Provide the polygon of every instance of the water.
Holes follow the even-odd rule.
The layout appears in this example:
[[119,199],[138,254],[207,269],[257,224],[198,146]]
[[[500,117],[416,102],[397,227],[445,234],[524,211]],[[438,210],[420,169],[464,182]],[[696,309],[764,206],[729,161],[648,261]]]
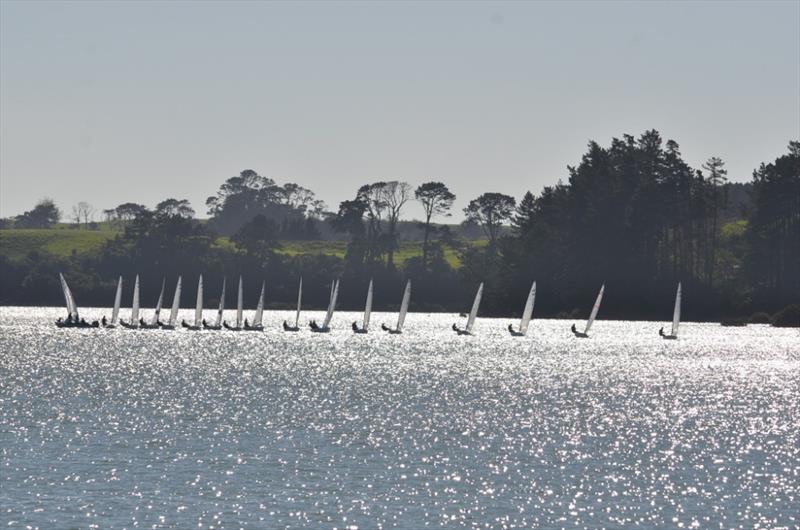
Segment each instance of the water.
[[658,323],[596,321],[590,340],[572,339],[568,321],[534,320],[527,338],[510,338],[506,320],[478,319],[475,337],[458,337],[449,328],[455,316],[410,314],[401,337],[378,332],[380,322],[394,323],[396,315],[373,314],[374,333],[355,336],[348,326],[361,315],[338,313],[331,334],[282,333],[279,323],[292,312],[266,313],[266,333],[105,330],[58,330],[51,323],[63,309],[0,308],[0,525],[12,528],[355,528],[798,528],[800,521],[800,337],[798,330],[685,324],[677,342],[657,338]]

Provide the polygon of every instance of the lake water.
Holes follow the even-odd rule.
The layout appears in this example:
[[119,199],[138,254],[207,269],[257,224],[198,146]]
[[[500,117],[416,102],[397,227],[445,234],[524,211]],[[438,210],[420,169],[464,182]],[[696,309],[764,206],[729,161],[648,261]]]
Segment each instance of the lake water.
[[[799,528],[800,515],[800,331],[760,326],[729,328],[707,324],[685,324],[679,341],[663,341],[656,335],[661,323],[597,321],[588,340],[572,338],[568,321],[534,320],[527,338],[508,337],[503,319],[479,319],[474,337],[458,337],[449,328],[458,316],[410,314],[404,335],[392,336],[377,330],[381,322],[394,323],[395,315],[373,314],[374,333],[355,336],[348,327],[360,314],[337,313],[331,334],[283,333],[279,325],[291,312],[267,312],[267,332],[61,330],[51,323],[64,309],[0,308],[0,524],[12,528],[582,528]],[[102,312],[88,309],[84,316],[95,319]]]

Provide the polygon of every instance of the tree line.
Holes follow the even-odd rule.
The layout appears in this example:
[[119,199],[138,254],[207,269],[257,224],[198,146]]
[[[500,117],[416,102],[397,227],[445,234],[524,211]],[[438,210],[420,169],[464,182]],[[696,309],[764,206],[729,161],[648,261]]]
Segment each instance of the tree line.
[[[361,186],[332,213],[312,191],[293,183],[280,185],[250,169],[226,180],[206,202],[209,220],[199,222],[187,200],[166,199],[152,210],[129,202],[103,213],[124,230],[94,255],[59,258],[32,254],[22,263],[0,258],[3,303],[58,303],[57,268],[74,275],[87,304],[108,305],[117,274],[142,276],[143,293],[154,296],[163,276],[184,275],[185,280],[201,273],[210,281],[241,274],[256,284],[266,277],[273,304],[291,304],[299,274],[304,276],[310,304],[324,306],[331,278],[342,277],[341,301],[344,308],[358,308],[370,277],[376,279],[376,306],[396,304],[406,277],[415,281],[413,309],[463,311],[477,282],[486,282],[483,314],[508,315],[520,312],[529,282],[538,279],[537,315],[579,316],[586,312],[600,283],[608,285],[602,314],[607,317],[663,319],[669,312],[675,285],[683,281],[687,319],[715,319],[764,311],[772,313],[800,299],[800,142],[790,142],[787,153],[757,168],[749,185],[728,183],[724,161],[714,156],[697,169],[684,162],[678,144],[652,130],[615,139],[606,148],[592,141],[577,164],[568,168],[568,180],[544,188],[538,195],[528,191],[520,199],[489,191],[466,202],[463,226],[481,230],[486,245],[467,244],[440,221],[451,215],[457,197],[444,183],[432,180],[414,188],[403,181],[379,181]],[[318,239],[327,230],[348,238],[345,257],[277,254],[280,239]],[[412,200],[422,205],[420,256],[396,262],[404,207]],[[43,226],[57,217],[51,200],[16,218],[15,226]],[[461,267],[453,268],[445,258],[446,251],[457,253]],[[230,245],[220,245],[219,235],[228,237]]]

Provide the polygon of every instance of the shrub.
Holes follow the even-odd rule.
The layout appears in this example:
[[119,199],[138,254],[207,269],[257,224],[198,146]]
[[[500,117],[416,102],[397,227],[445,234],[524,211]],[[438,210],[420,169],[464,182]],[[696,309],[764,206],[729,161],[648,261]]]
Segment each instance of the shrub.
[[800,327],[800,305],[796,304],[793,304],[786,307],[774,315],[772,319],[772,325],[778,327]]

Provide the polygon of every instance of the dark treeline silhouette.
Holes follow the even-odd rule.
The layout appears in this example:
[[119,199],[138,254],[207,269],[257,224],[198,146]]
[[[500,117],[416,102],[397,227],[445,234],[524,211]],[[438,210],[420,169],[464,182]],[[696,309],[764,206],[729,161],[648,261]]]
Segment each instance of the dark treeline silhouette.
[[[663,140],[654,129],[636,138],[626,135],[604,148],[593,141],[577,165],[568,168],[569,180],[545,188],[537,195],[527,191],[520,199],[491,191],[465,202],[465,221],[458,231],[477,230],[485,235],[486,245],[467,243],[447,225],[435,224],[450,214],[457,197],[442,182],[430,181],[414,189],[401,181],[381,181],[363,185],[331,214],[310,190],[293,183],[281,185],[249,169],[227,180],[207,202],[210,220],[199,222],[187,200],[167,199],[151,210],[131,202],[103,212],[125,230],[96,252],[62,257],[32,253],[20,262],[0,256],[0,302],[7,304],[61,304],[57,273],[63,270],[82,305],[110,305],[117,276],[126,276],[128,302],[133,275],[140,274],[144,306],[155,301],[163,276],[171,283],[180,274],[184,279],[183,307],[192,306],[197,275],[204,274],[207,307],[214,307],[223,277],[245,277],[247,305],[254,306],[262,278],[266,280],[269,307],[292,307],[299,276],[304,277],[304,299],[309,307],[325,307],[332,278],[341,278],[340,308],[360,309],[370,277],[375,280],[375,309],[396,308],[406,278],[414,282],[413,311],[465,311],[479,281],[486,284],[481,314],[510,316],[520,313],[531,281],[538,280],[537,316],[585,316],[601,283],[607,284],[601,318],[669,319],[676,282],[683,282],[685,319],[706,320],[778,311],[800,299],[800,143],[791,141],[788,152],[772,163],[759,166],[749,184],[729,184],[723,160],[712,157],[697,170],[683,160],[677,142]],[[281,239],[317,239],[331,230],[348,241],[345,257],[277,254]],[[400,240],[411,230],[418,231],[421,255],[397,261]],[[20,216],[44,227],[54,215],[52,201]],[[415,226],[400,220],[407,202],[419,200],[426,217]],[[448,251],[457,253],[461,266],[454,269],[445,258]],[[231,244],[222,244],[219,235],[227,236]]]

